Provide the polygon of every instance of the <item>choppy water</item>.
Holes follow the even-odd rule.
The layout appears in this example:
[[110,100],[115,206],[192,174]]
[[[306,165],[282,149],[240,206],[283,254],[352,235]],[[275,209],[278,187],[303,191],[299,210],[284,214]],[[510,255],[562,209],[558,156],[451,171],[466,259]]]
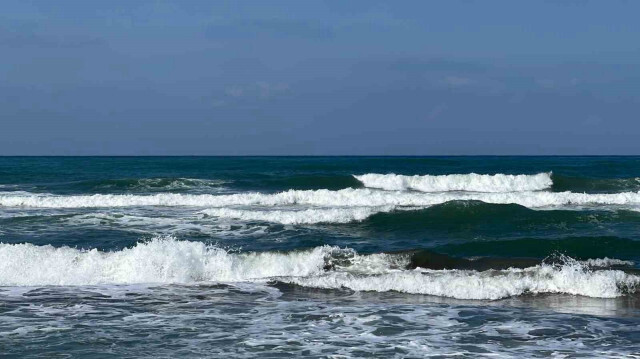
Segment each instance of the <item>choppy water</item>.
[[229,355],[236,357],[484,357],[640,357],[640,157],[438,157],[224,158],[214,157],[32,158],[0,157],[0,357],[214,357]]

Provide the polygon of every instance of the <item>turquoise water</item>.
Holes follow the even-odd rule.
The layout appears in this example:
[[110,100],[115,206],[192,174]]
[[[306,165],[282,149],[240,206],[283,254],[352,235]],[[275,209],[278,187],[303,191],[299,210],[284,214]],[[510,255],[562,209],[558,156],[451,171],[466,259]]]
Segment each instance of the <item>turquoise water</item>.
[[639,355],[640,213],[640,157],[46,157],[2,157],[0,161],[0,351],[5,357],[165,357],[252,356],[281,357],[414,357],[454,355],[461,357],[551,357],[619,357]]

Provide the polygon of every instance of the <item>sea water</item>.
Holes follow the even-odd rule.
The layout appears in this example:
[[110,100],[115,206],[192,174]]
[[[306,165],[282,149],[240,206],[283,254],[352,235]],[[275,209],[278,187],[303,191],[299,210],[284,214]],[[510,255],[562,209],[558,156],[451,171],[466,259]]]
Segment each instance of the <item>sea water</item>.
[[4,157],[0,159],[0,357],[267,357],[640,357],[640,157]]

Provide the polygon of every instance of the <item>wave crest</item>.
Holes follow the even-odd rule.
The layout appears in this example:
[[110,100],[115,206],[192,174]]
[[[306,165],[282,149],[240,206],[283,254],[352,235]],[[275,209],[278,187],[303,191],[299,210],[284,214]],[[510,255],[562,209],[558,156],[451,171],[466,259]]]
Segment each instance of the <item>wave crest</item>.
[[473,173],[467,174],[433,175],[417,175],[411,176],[392,174],[378,174],[372,173],[353,176],[366,187],[397,191],[412,190],[427,192],[467,191],[474,192],[509,192],[532,191],[548,189],[553,185],[550,172],[531,175],[510,175],[504,174],[486,175]]

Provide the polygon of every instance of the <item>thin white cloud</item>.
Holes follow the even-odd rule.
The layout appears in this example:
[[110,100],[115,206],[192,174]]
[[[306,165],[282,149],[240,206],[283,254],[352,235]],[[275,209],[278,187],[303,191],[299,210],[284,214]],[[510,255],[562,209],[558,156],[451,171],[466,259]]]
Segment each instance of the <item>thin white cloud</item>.
[[245,98],[249,99],[254,98],[260,98],[264,99],[273,97],[288,91],[290,87],[285,83],[274,83],[263,81],[258,81],[254,83],[245,85],[237,85],[226,87],[224,92],[228,97],[237,98]]
[[468,86],[473,84],[476,82],[472,79],[467,77],[457,76],[448,76],[441,80],[443,84],[453,87],[459,87]]
[[279,94],[285,92],[289,90],[289,85],[282,83],[270,83],[261,81],[256,83],[257,88],[259,92],[259,96],[263,98],[268,97]]
[[225,89],[225,94],[232,97],[241,97],[244,95],[245,91],[242,87],[238,86],[230,86]]

